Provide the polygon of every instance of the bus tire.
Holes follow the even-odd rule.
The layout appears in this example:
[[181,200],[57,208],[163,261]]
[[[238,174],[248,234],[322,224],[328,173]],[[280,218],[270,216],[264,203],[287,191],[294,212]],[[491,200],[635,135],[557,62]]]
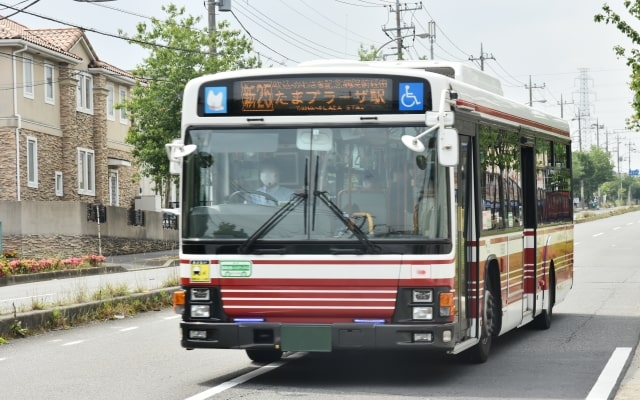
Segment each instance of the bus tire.
[[492,341],[492,337],[499,335],[499,328],[501,323],[500,318],[500,301],[498,296],[496,296],[496,289],[488,272],[485,282],[483,313],[483,320],[481,330],[481,334],[479,342],[468,351],[469,358],[472,363],[483,363],[487,361],[490,352]]
[[548,308],[542,310],[541,314],[535,317],[533,321],[533,326],[538,329],[543,330],[550,329],[552,321],[553,307],[555,303],[555,273],[553,268],[551,268],[549,278],[549,286],[548,293],[549,299]]
[[247,349],[246,352],[247,356],[253,361],[261,363],[270,363],[279,360],[282,356],[283,352],[280,350],[267,350]]

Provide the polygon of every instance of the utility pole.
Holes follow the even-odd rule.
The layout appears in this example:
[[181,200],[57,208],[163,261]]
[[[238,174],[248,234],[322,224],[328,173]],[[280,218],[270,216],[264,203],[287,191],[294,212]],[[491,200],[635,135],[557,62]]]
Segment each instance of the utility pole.
[[556,104],[560,105],[561,109],[561,118],[565,118],[564,117],[563,113],[564,105],[573,104],[575,103],[572,100],[571,102],[565,101],[563,100],[563,96],[561,93],[561,98],[559,102]]
[[488,54],[483,51],[483,45],[481,42],[480,49],[480,55],[477,59],[472,56],[469,57],[469,60],[473,62],[474,61],[480,61],[480,66],[482,71],[484,71],[484,63],[485,59],[490,59],[495,60],[494,56],[492,54]]
[[[226,12],[231,11],[231,0],[207,0],[208,24],[208,28],[209,34],[215,41],[216,27],[215,10],[215,6],[218,5],[218,9],[222,12]],[[216,46],[214,41],[210,49],[210,56],[215,57],[217,52]]]
[[410,30],[415,32],[415,26],[401,26],[401,17],[400,13],[402,12],[418,10],[422,9],[422,3],[418,3],[418,5],[414,8],[410,8],[405,4],[401,10],[400,0],[396,0],[395,5],[395,9],[391,8],[391,12],[396,12],[396,19],[395,17],[396,24],[396,28],[387,28],[383,27],[382,29],[389,37],[388,32],[395,31],[395,39],[397,48],[396,49],[396,54],[397,60],[403,60],[403,39],[405,36],[402,32],[406,30]]
[[[216,24],[215,19],[215,4],[216,4],[214,0],[207,0],[208,22],[208,26],[209,36],[215,41]],[[215,56],[217,51],[216,46],[214,41],[210,48],[210,56],[213,57]]]
[[428,24],[428,36],[430,43],[430,59],[433,60],[434,58],[434,51],[433,53],[434,47],[434,43],[436,36],[436,25],[435,21],[431,20]]
[[536,84],[532,85],[531,80],[531,75],[529,75],[529,85],[526,85],[525,83],[525,89],[528,89],[529,91],[529,105],[531,108],[533,103],[532,96],[532,88],[541,89],[546,87],[546,85],[544,82],[541,87]]

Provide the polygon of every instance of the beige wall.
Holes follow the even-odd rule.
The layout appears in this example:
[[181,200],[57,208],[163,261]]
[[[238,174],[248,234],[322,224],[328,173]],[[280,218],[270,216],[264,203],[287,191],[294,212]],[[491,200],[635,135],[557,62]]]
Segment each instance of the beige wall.
[[[65,201],[110,204],[109,172],[117,170],[119,181],[119,205],[126,209],[132,204],[140,186],[131,152],[132,147],[124,142],[130,123],[121,123],[118,109],[112,121],[108,120],[106,110],[107,82],[114,84],[114,104],[120,103],[119,89],[126,86],[129,97],[131,84],[128,77],[120,77],[100,68],[89,69],[90,60],[96,57],[84,41],[80,40],[70,51],[83,59],[80,63],[51,62],[54,68],[54,100],[51,104],[45,101],[45,61],[50,60],[48,55],[31,53],[31,48],[18,54],[15,71],[17,88],[16,93],[17,112],[22,118],[15,117],[13,90],[6,90],[0,97],[0,139],[3,155],[0,159],[0,200],[46,201],[57,202]],[[78,194],[78,147],[90,149],[95,152],[95,195]],[[90,73],[93,78],[93,113],[76,111],[76,71]],[[38,178],[37,185],[27,185],[27,138],[37,139]],[[33,61],[34,98],[25,97],[23,90],[23,55],[31,54]],[[13,88],[13,62],[11,57],[0,57],[0,87]],[[57,171],[62,172],[64,188],[62,197],[55,194],[55,177]],[[22,47],[1,47],[0,51],[9,54]],[[124,160],[117,165],[109,165],[109,159]],[[20,131],[17,140],[15,131]],[[16,152],[16,141],[20,146]]]
[[145,226],[128,225],[128,210],[120,207],[106,207],[107,220],[99,225],[97,222],[87,221],[89,203],[81,202],[0,201],[0,219],[2,223],[3,249],[17,251],[22,257],[50,257],[54,256],[69,257],[95,253],[98,236],[103,243],[103,254],[110,255],[138,253],[177,248],[178,238],[178,230],[162,228],[162,212],[145,211]]

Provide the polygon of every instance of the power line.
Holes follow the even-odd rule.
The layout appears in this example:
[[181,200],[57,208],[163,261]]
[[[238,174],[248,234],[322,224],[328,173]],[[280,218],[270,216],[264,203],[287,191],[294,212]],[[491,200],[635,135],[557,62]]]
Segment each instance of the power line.
[[[10,9],[17,10],[13,13],[8,15],[9,16],[0,17],[0,20],[7,19],[13,16],[22,12],[28,8],[38,3],[41,0],[34,0],[33,2],[27,5],[23,8],[22,9],[18,9],[14,8],[16,6],[11,7],[9,6],[5,6],[5,9],[9,8]],[[29,0],[25,0],[15,4],[17,5],[25,2]]]
[[480,61],[480,66],[482,71],[484,71],[484,61],[487,60],[495,60],[495,57],[491,54],[485,53],[483,50],[483,45],[481,41],[480,48],[480,56],[476,58],[472,57],[474,56],[469,56],[469,60],[473,62],[474,61]]
[[[238,23],[242,28],[249,36],[253,40],[254,40],[262,45],[268,49],[279,55],[285,59],[295,62],[298,62],[294,60],[293,60],[286,56],[278,52],[251,35],[251,34],[244,26],[241,21],[240,21],[232,10],[231,13]],[[265,56],[268,59],[272,61],[281,65],[284,65],[284,62],[281,62],[273,59],[269,57]]]

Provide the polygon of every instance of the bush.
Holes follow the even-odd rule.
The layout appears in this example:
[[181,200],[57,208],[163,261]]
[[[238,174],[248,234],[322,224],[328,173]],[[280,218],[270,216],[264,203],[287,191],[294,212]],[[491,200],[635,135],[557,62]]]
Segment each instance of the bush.
[[[37,259],[23,259],[15,258],[16,253],[5,251],[0,259],[0,278],[16,275],[28,274],[45,272],[69,270],[101,266],[106,259],[103,255],[89,255],[78,258],[79,257],[68,258],[62,259],[54,258],[35,260]],[[10,257],[8,254],[14,254]]]

